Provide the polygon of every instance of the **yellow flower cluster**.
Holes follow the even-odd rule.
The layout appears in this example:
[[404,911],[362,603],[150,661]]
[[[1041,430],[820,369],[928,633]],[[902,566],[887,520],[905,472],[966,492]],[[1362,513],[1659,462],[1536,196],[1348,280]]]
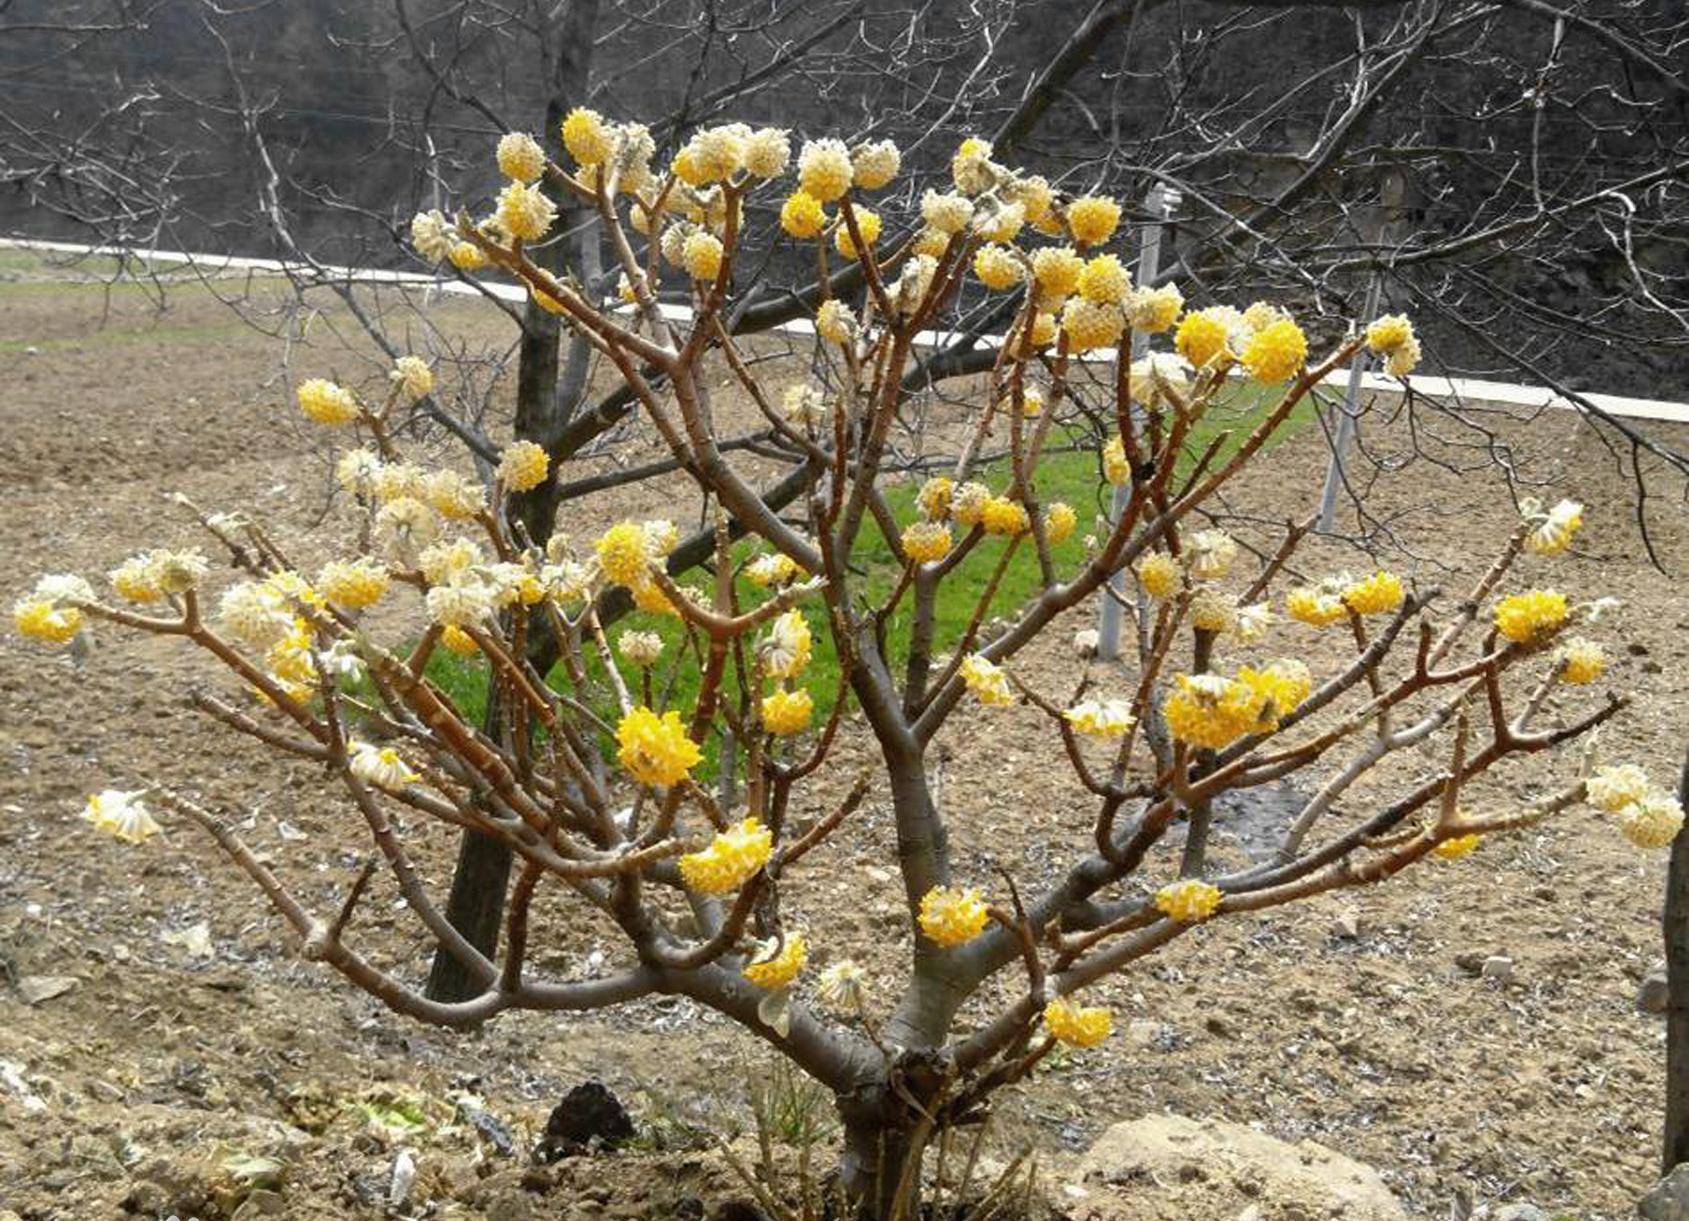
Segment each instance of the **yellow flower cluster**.
[[1342,603],[1350,610],[1363,616],[1393,612],[1401,605],[1404,597],[1403,586],[1398,576],[1380,569],[1370,577],[1346,586],[1340,594]]
[[1125,318],[1118,306],[1098,303],[1076,296],[1068,301],[1062,310],[1061,327],[1068,340],[1069,347],[1075,354],[1116,345],[1125,331]]
[[561,125],[561,136],[564,146],[577,163],[583,166],[597,165],[607,159],[613,150],[613,140],[608,126],[598,112],[584,107],[578,107],[571,110]]
[[772,853],[772,832],[753,817],[716,834],[707,849],[684,855],[678,860],[683,884],[689,889],[706,895],[721,895],[737,890],[766,863]]
[[1023,505],[1005,496],[993,496],[986,501],[981,510],[980,523],[987,534],[1003,537],[1014,537],[1026,533],[1030,526],[1029,515]]
[[792,608],[779,615],[771,626],[769,634],[759,646],[759,654],[765,673],[774,678],[794,678],[808,666],[813,653],[813,634],[806,619],[798,609]]
[[1101,454],[1104,475],[1107,482],[1116,487],[1122,487],[1129,483],[1131,478],[1131,469],[1127,457],[1122,436],[1115,432],[1104,445]]
[[1078,290],[1081,276],[1087,264],[1069,245],[1040,247],[1031,256],[1031,264],[1034,278],[1041,300],[1052,304],[1063,301]]
[[857,333],[857,320],[850,307],[838,299],[829,299],[823,303],[818,311],[815,325],[817,332],[823,339],[842,345],[849,344]]
[[1546,556],[1558,555],[1569,549],[1582,524],[1583,504],[1565,498],[1545,512],[1541,512],[1536,501],[1526,502],[1527,519],[1535,524],[1525,539],[1526,548],[1535,554]]
[[1117,699],[1102,701],[1087,699],[1076,704],[1064,712],[1064,718],[1076,732],[1101,739],[1114,739],[1124,736],[1136,722],[1126,701]]
[[1025,272],[1024,266],[1008,247],[994,243],[989,243],[978,249],[973,262],[973,269],[976,276],[986,287],[996,291],[1008,290],[1021,283]]
[[778,949],[772,944],[764,949],[769,956],[756,959],[748,963],[741,971],[745,979],[756,986],[770,991],[788,986],[807,964],[808,950],[804,935],[798,931],[786,936]]
[[351,610],[362,610],[374,605],[386,593],[390,580],[388,571],[378,562],[367,557],[350,561],[332,561],[326,564],[319,574],[317,588],[330,603]]
[[724,257],[723,242],[713,234],[701,229],[692,232],[685,240],[682,253],[682,264],[692,278],[702,281],[714,281],[720,272]]
[[848,148],[838,139],[825,138],[806,142],[800,153],[798,164],[798,178],[801,189],[821,203],[830,202],[842,196],[851,187],[854,169]]
[[528,491],[542,483],[546,477],[550,466],[549,458],[544,448],[532,441],[520,440],[506,447],[501,453],[497,470],[498,476],[506,488],[516,492]]
[[1177,328],[1174,341],[1176,350],[1193,366],[1200,370],[1211,364],[1230,358],[1228,343],[1231,331],[1230,318],[1222,306],[1188,312]]
[[1059,545],[1071,537],[1077,526],[1077,514],[1071,505],[1064,502],[1052,502],[1044,511],[1044,527],[1047,540],[1052,546]]
[[501,137],[496,149],[496,161],[501,173],[514,180],[525,183],[537,180],[544,172],[546,161],[544,151],[533,137],[525,133],[510,132]]
[[789,195],[783,204],[780,213],[780,225],[790,236],[800,239],[810,239],[819,235],[826,226],[827,216],[820,201],[805,191],[799,190]]
[[982,655],[975,653],[964,658],[960,666],[960,674],[966,686],[979,700],[981,704],[989,706],[1001,706],[1013,703],[1013,695],[1005,672],[994,663]]
[[1311,688],[1311,678],[1304,664],[1294,660],[1275,661],[1259,671],[1243,666],[1232,680],[1214,674],[1178,675],[1175,689],[1162,706],[1169,730],[1176,738],[1201,748],[1218,749],[1246,734],[1267,732],[1275,728],[1279,719],[1299,706]]
[[916,504],[923,516],[931,521],[940,521],[950,515],[952,498],[955,488],[954,481],[947,476],[935,476],[930,478],[923,484],[916,497]]
[[1595,642],[1579,637],[1567,641],[1557,653],[1558,672],[1560,681],[1570,685],[1580,685],[1596,682],[1606,669],[1606,655],[1601,646]]
[[1647,850],[1655,850],[1669,846],[1676,838],[1684,823],[1684,813],[1676,798],[1661,792],[1651,792],[1638,801],[1629,804],[1618,811],[1617,820],[1622,835],[1635,846]]
[[637,706],[620,720],[617,728],[618,760],[638,781],[652,785],[674,785],[685,778],[702,757],[698,746],[688,736],[678,712],[670,710],[660,717],[646,706]]
[[1049,1002],[1044,1011],[1044,1022],[1049,1034],[1066,1046],[1082,1049],[1095,1046],[1105,1040],[1113,1030],[1111,1011],[1105,1007],[1086,1007],[1077,1005],[1065,997],[1057,997]]
[[1365,331],[1366,346],[1373,352],[1386,357],[1386,371],[1394,376],[1403,378],[1415,368],[1421,355],[1420,343],[1408,318],[1403,315],[1386,315],[1375,320]]
[[1615,813],[1630,804],[1641,800],[1650,790],[1650,783],[1645,771],[1634,763],[1597,767],[1586,782],[1586,800],[1596,808]]
[[1322,628],[1348,619],[1348,610],[1341,595],[1341,585],[1335,581],[1326,581],[1315,587],[1294,587],[1286,596],[1286,612],[1291,618],[1309,625]]
[[1509,596],[1500,600],[1494,610],[1494,626],[1500,634],[1513,643],[1531,646],[1541,644],[1559,630],[1567,618],[1568,608],[1565,596],[1554,590],[1533,590],[1525,593]]
[[1295,322],[1287,318],[1280,318],[1255,331],[1244,346],[1241,359],[1245,367],[1256,380],[1268,383],[1283,381],[1295,375],[1305,364],[1308,348],[1305,335]]
[[138,791],[105,790],[88,798],[82,817],[97,829],[124,843],[142,843],[162,830],[147,808]]
[[920,901],[918,917],[922,932],[940,947],[950,948],[970,942],[982,932],[989,919],[988,911],[977,890],[938,886],[928,891]]
[[1211,884],[1195,879],[1187,879],[1161,887],[1154,895],[1154,905],[1161,913],[1178,922],[1191,923],[1208,919],[1217,911],[1223,898],[1222,892]]
[[1077,290],[1086,300],[1101,304],[1120,305],[1131,288],[1130,276],[1115,254],[1099,254],[1085,262],[1077,281]]
[[1470,854],[1479,846],[1482,836],[1476,832],[1442,840],[1431,849],[1431,855],[1440,860],[1451,861],[1460,859]]
[[341,426],[358,418],[360,411],[357,401],[350,391],[326,379],[312,378],[301,383],[296,391],[297,402],[302,413],[314,422],[329,426]]
[[906,558],[915,563],[931,563],[943,558],[949,551],[952,544],[952,537],[949,527],[940,521],[920,521],[912,524],[903,531],[901,538],[902,549]]
[[[871,251],[877,241],[882,229],[882,221],[879,214],[866,208],[856,207],[851,209],[860,235]],[[842,219],[835,232],[835,247],[843,258],[852,259],[857,257],[857,250],[848,225]]]
[[1139,581],[1146,593],[1155,598],[1168,598],[1179,590],[1183,570],[1177,560],[1165,552],[1152,550],[1140,560],[1135,570]]
[[764,698],[761,704],[761,713],[765,729],[771,734],[778,736],[790,736],[801,732],[809,727],[814,711],[813,699],[808,690],[802,688],[793,691],[779,690]]
[[1067,207],[1067,221],[1069,230],[1076,241],[1084,245],[1097,245],[1107,242],[1117,228],[1121,214],[1120,204],[1110,198],[1098,196],[1086,196],[1075,200]]
[[596,541],[595,550],[600,568],[606,580],[613,584],[636,588],[652,584],[649,573],[652,558],[648,531],[641,523],[624,520],[611,527]]
[[557,206],[538,186],[511,180],[500,193],[497,204],[497,218],[500,226],[513,240],[534,241],[544,237],[556,219]]

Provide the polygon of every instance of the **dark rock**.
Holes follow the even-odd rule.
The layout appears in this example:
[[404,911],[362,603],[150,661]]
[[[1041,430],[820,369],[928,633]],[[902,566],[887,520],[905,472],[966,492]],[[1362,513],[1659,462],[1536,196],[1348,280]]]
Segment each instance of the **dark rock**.
[[1645,977],[1639,987],[1636,1004],[1640,1011],[1651,1014],[1665,1014],[1669,1007],[1669,983],[1665,971],[1656,971]]
[[722,1203],[711,1216],[711,1221],[768,1221],[766,1215],[750,1201],[741,1199],[733,1199]]
[[636,1131],[631,1119],[620,1101],[601,1082],[591,1081],[574,1087],[550,1114],[545,1131],[534,1152],[535,1161],[547,1163],[594,1149],[614,1149],[623,1146],[635,1136]]
[[1689,1163],[1678,1166],[1637,1203],[1637,1215],[1645,1221],[1689,1221]]

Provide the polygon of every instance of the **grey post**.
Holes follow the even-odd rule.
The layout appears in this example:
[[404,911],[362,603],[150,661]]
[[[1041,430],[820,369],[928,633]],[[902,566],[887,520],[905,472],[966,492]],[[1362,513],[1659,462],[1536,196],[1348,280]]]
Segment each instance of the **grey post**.
[[[1369,354],[1363,346],[1352,359],[1343,405],[1339,410],[1330,458],[1323,488],[1317,527],[1319,531],[1326,532],[1332,529],[1339,490],[1345,479],[1344,463],[1355,432],[1361,383],[1369,361]],[[1375,271],[1370,279],[1363,314],[1364,323],[1369,323],[1377,313],[1380,298],[1381,274]]]
[[[1158,273],[1163,228],[1182,198],[1179,193],[1158,183],[1150,189],[1145,198],[1145,205],[1150,218],[1141,228],[1137,282],[1141,285],[1151,285]],[[1105,592],[1101,604],[1098,631],[1097,657],[1103,660],[1115,660],[1118,656],[1123,613],[1121,604],[1117,597]],[[1128,487],[1123,486],[1114,488],[1111,500],[1110,521],[1117,521],[1129,498]],[[1125,359],[1136,360],[1148,350],[1148,335],[1134,331],[1130,353]],[[1109,588],[1116,595],[1123,595],[1126,587],[1124,573],[1120,571],[1110,578]]]

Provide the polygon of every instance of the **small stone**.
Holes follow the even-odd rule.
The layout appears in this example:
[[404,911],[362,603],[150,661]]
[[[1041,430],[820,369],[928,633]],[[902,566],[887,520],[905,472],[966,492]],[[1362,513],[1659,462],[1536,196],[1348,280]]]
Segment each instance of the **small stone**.
[[1504,1206],[1494,1214],[1494,1221],[1550,1221],[1549,1215],[1539,1208],[1529,1203],[1516,1203]]
[[1653,1189],[1638,1202],[1637,1215],[1645,1221],[1689,1221],[1689,1163],[1678,1165],[1669,1175],[1660,1180]]
[[1514,964],[1512,958],[1502,955],[1492,955],[1484,959],[1479,973],[1483,978],[1495,980],[1504,985],[1512,984],[1514,976]]
[[1669,983],[1666,971],[1655,971],[1645,977],[1639,987],[1636,1003],[1641,1012],[1651,1014],[1663,1014],[1668,1011],[1670,1002]]
[[573,1088],[550,1114],[545,1132],[534,1152],[535,1161],[544,1164],[594,1148],[619,1148],[635,1136],[636,1130],[624,1107],[611,1091],[600,1082],[590,1081]]
[[67,993],[76,987],[80,981],[74,976],[19,976],[16,982],[17,991],[23,1000],[32,1007]]
[[1481,972],[1487,956],[1468,952],[1455,955],[1455,961],[1457,967],[1467,974],[1476,976]]
[[1235,1028],[1223,1018],[1218,1016],[1210,1016],[1204,1021],[1205,1029],[1211,1034],[1220,1038],[1232,1038],[1235,1034]]
[[1154,1045],[1160,1032],[1160,1024],[1146,1019],[1133,1019],[1128,1024],[1126,1032],[1128,1041],[1136,1047],[1148,1048]]
[[1333,921],[1332,930],[1332,935],[1343,940],[1355,940],[1359,938],[1361,926],[1359,909],[1344,908]]
[[1074,635],[1072,644],[1075,654],[1081,658],[1090,658],[1096,655],[1100,638],[1099,632],[1095,627],[1078,630]]

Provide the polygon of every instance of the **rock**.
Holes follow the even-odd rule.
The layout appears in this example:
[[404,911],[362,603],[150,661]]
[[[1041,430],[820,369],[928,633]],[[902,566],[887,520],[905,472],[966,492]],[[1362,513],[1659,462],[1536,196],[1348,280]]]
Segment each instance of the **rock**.
[[544,1134],[535,1149],[535,1162],[547,1163],[595,1148],[619,1148],[636,1135],[633,1123],[619,1100],[601,1082],[589,1081],[573,1088],[550,1114]]
[[1665,971],[1655,971],[1645,977],[1639,987],[1636,1003],[1641,1012],[1651,1014],[1665,1014],[1669,1007],[1669,983]]
[[1645,1221],[1689,1221],[1689,1164],[1680,1164],[1668,1175],[1660,1180],[1653,1189],[1638,1202],[1637,1215]]
[[1075,654],[1081,658],[1090,658],[1096,656],[1100,637],[1099,632],[1095,627],[1078,630],[1074,635],[1072,643]]
[[233,1215],[232,1221],[252,1221],[257,1217],[284,1216],[285,1202],[284,1197],[278,1192],[268,1189],[259,1189],[249,1194]]
[[1512,983],[1514,978],[1514,964],[1512,958],[1502,955],[1494,955],[1485,959],[1479,972],[1483,978],[1495,980],[1505,986]]
[[79,978],[71,976],[19,976],[16,982],[17,991],[23,1000],[31,1006],[35,1006],[69,992],[79,984]]
[[1494,1213],[1493,1221],[1550,1221],[1549,1216],[1544,1211],[1529,1203],[1516,1203],[1504,1206]]
[[1359,938],[1361,928],[1360,914],[1357,908],[1344,908],[1333,921],[1332,930],[1332,936],[1345,940],[1354,940]]
[[1154,1184],[1179,1184],[1184,1214],[1191,1216],[1223,1216],[1254,1204],[1258,1216],[1340,1218],[1344,1221],[1406,1221],[1407,1215],[1374,1169],[1309,1140],[1291,1144],[1242,1125],[1219,1120],[1197,1121],[1177,1115],[1150,1115],[1105,1129],[1077,1167],[1081,1181],[1107,1183],[1126,1207],[1120,1216],[1144,1215],[1145,1207],[1132,1193],[1155,1189]]
[[1455,955],[1455,961],[1457,967],[1467,974],[1477,976],[1481,971],[1487,956],[1466,952]]

